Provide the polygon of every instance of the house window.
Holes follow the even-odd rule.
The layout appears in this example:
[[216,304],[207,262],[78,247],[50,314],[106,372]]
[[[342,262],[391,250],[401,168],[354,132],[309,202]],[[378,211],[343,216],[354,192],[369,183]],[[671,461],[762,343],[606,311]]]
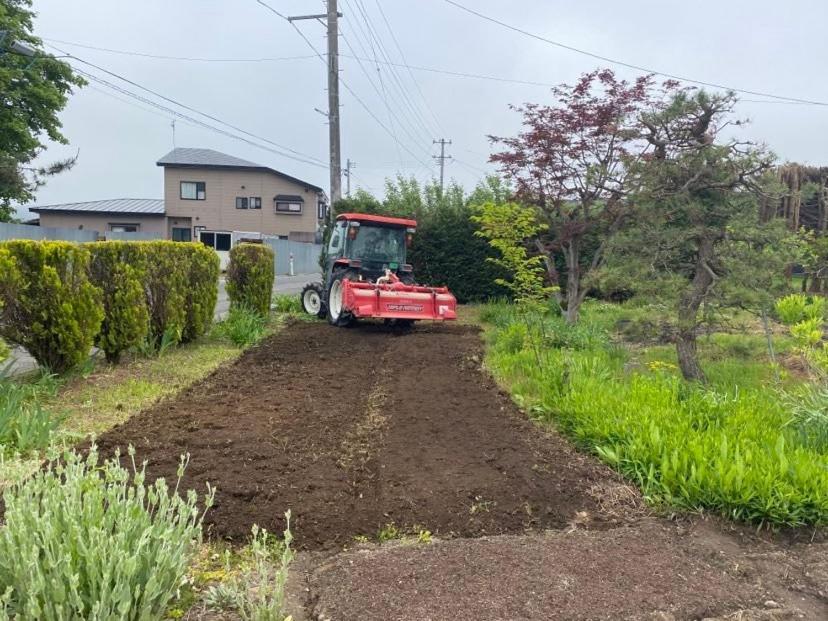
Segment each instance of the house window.
[[248,209],[248,203],[249,205],[248,198],[246,197],[236,197],[235,202],[236,209]]
[[192,241],[192,233],[190,228],[185,228],[173,227],[171,233],[172,241],[183,242],[188,242]]
[[204,182],[180,181],[180,198],[184,200],[206,200],[206,183]]
[[275,204],[275,211],[282,213],[290,213],[301,214],[302,210],[302,203],[298,202],[287,202],[277,201]]
[[213,248],[217,251],[229,251],[232,244],[232,238],[231,233],[216,232],[200,231],[199,239],[206,246]]
[[318,209],[317,218],[320,220],[324,220],[327,216],[327,206],[325,202],[319,200],[318,205]]
[[261,197],[250,197],[249,202],[249,208],[252,209],[261,209],[262,206]]
[[109,229],[111,232],[122,233],[134,232],[138,232],[139,228],[139,224],[117,224],[109,223]]

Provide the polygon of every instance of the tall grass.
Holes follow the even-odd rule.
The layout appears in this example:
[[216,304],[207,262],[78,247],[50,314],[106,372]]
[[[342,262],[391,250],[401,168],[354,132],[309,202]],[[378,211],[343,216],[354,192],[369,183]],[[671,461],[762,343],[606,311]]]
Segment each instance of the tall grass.
[[675,375],[667,362],[652,363],[649,370],[630,371],[624,352],[613,346],[605,330],[606,316],[616,311],[596,309],[584,313],[582,323],[565,338],[548,336],[569,329],[553,317],[527,322],[512,308],[503,305],[482,315],[492,321],[488,364],[501,381],[509,386],[517,401],[537,417],[555,423],[580,446],[591,451],[640,486],[650,501],[693,510],[711,510],[739,520],[789,525],[828,524],[828,449],[801,440],[799,435],[790,431],[791,412],[774,388],[750,383],[748,389],[713,381],[714,389],[688,385]]
[[[180,586],[193,552],[195,542],[200,539],[203,514],[198,510],[196,493],[191,490],[184,500],[160,478],[152,485],[145,483],[144,468],[135,466],[133,454],[131,470],[121,467],[116,459],[100,463],[94,446],[86,458],[72,452],[52,456],[47,466],[22,483],[9,488],[4,492],[5,522],[0,531],[0,619],[36,619],[42,621],[73,619],[103,620],[108,619],[139,620],[161,619]],[[206,506],[212,504],[212,493],[207,493]],[[183,458],[178,477],[180,481],[185,465]]]
[[25,454],[47,447],[61,422],[60,418],[51,414],[40,405],[39,401],[45,396],[52,393],[54,381],[52,376],[48,375],[33,383],[20,383],[7,379],[0,379],[0,453],[10,454],[19,452]]
[[231,308],[226,318],[214,326],[213,333],[220,338],[227,339],[239,347],[244,348],[251,346],[260,340],[266,331],[267,319],[251,308],[240,304]]

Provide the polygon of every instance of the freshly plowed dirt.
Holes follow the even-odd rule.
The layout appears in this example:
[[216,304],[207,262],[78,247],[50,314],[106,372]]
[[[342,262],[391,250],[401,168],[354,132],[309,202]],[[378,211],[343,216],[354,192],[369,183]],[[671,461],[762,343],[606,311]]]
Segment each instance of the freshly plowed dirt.
[[512,533],[531,528],[557,528],[575,521],[603,524],[605,520],[590,489],[615,478],[603,466],[574,452],[559,436],[547,434],[527,420],[481,371],[481,345],[478,330],[468,327],[421,326],[409,333],[392,333],[377,325],[343,330],[316,323],[294,325],[174,400],[162,403],[98,439],[104,452],[133,443],[139,458],[149,460],[149,475],[173,478],[181,453],[192,455],[183,485],[204,491],[208,482],[219,490],[207,520],[214,536],[246,538],[253,522],[278,531],[284,510],[291,509],[298,547],[308,549],[340,547],[360,535],[372,537],[388,523],[400,529],[424,528],[441,537]]
[[[204,491],[208,482],[217,488],[216,504],[206,516],[211,536],[245,542],[254,523],[279,531],[287,508],[293,513],[292,529],[301,553],[292,567],[288,598],[295,621],[456,621],[629,619],[669,621],[699,619],[754,621],[828,618],[828,544],[823,532],[812,545],[799,533],[787,542],[706,520],[672,522],[649,515],[638,493],[593,458],[577,453],[564,439],[529,422],[481,369],[482,349],[479,331],[465,326],[418,326],[410,333],[393,333],[373,324],[338,330],[318,322],[292,325],[173,400],[162,402],[98,439],[103,452],[133,444],[151,476],[174,478],[181,453],[192,456],[182,486]],[[391,523],[399,534],[430,530],[437,541],[376,544],[356,543],[364,537],[376,542],[380,530],[392,535]],[[191,611],[191,618],[218,619],[213,613]]]

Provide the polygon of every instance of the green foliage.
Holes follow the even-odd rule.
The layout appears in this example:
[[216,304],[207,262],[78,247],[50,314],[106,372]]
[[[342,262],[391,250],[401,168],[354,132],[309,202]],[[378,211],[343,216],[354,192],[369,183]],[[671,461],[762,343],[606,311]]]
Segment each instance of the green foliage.
[[208,332],[212,324],[218,296],[218,281],[220,270],[220,263],[217,253],[211,249],[199,243],[184,243],[179,245],[187,259],[188,271],[186,297],[187,317],[181,340],[186,343],[192,341]]
[[108,361],[117,362],[122,352],[138,345],[146,338],[149,328],[149,314],[143,285],[145,277],[147,256],[142,252],[137,252],[134,243],[119,241],[109,241],[86,244],[91,256],[89,268],[90,281],[102,291],[104,316],[100,331],[96,339],[96,345],[104,351]]
[[180,342],[187,325],[188,310],[187,306],[189,279],[186,251],[179,242],[165,241],[137,242],[134,251],[145,253],[147,258],[146,279],[144,285],[150,317],[148,340],[150,348],[157,351],[164,341]]
[[64,242],[17,240],[2,244],[8,254],[6,262],[10,268],[0,273],[0,294],[3,298],[3,305],[0,311],[0,335],[11,343],[21,345],[43,366],[57,373],[62,373],[78,365],[88,357],[104,316],[101,291],[89,281],[87,270],[90,258],[88,250],[80,245]]
[[6,379],[0,381],[0,454],[28,453],[47,447],[61,422],[60,418],[52,415],[39,404],[43,387],[41,383],[30,384],[18,383]]
[[0,43],[0,49],[8,48],[11,42],[18,41],[37,49],[37,61],[19,54],[4,53],[0,65],[0,93],[4,94],[5,103],[0,114],[0,221],[8,221],[13,214],[12,202],[26,202],[33,199],[35,189],[43,183],[43,178],[66,169],[71,162],[61,162],[32,170],[31,162],[44,150],[46,140],[66,145],[57,114],[64,108],[73,87],[84,85],[84,81],[74,73],[68,63],[51,58],[41,48],[41,41],[32,34],[34,14],[31,10],[31,0],[6,0],[0,4],[0,32],[5,36]]
[[788,428],[794,433],[794,440],[824,453],[828,453],[828,386],[823,384],[807,385],[795,393],[784,393],[783,398],[791,417],[787,424]]
[[251,346],[260,340],[266,331],[266,317],[245,305],[239,304],[231,307],[226,318],[215,325],[214,334],[220,338],[227,339],[239,347],[244,348]]
[[[5,593],[7,612],[12,618],[51,621],[66,619],[111,619],[138,620],[161,619],[180,585],[194,551],[194,544],[200,540],[203,516],[197,509],[197,494],[190,490],[185,501],[161,479],[149,486],[143,467],[136,467],[132,448],[132,471],[120,466],[117,458],[100,463],[95,447],[84,458],[73,451],[52,455],[46,466],[24,482],[4,491],[5,523],[0,530],[0,593]],[[213,494],[211,490],[204,500],[207,507],[212,504]],[[182,456],[179,483],[186,463]]]
[[274,309],[277,313],[301,315],[303,312],[301,300],[298,295],[276,295],[273,299],[273,305]]
[[509,289],[496,284],[506,275],[503,269],[488,260],[494,253],[485,240],[475,235],[479,228],[471,219],[473,208],[462,204],[454,208],[441,208],[418,220],[418,230],[408,254],[408,262],[412,264],[417,282],[448,286],[460,303],[485,300],[506,295]]
[[825,320],[826,306],[827,302],[825,298],[814,296],[807,296],[803,294],[790,294],[777,300],[775,307],[778,316],[781,322],[789,326],[796,324],[805,320],[813,320],[820,323]]
[[281,542],[266,530],[253,525],[249,553],[250,559],[246,559],[240,572],[233,573],[230,564],[229,553],[225,555],[226,573],[231,577],[227,580],[207,590],[206,599],[208,607],[217,610],[233,610],[245,621],[290,621],[290,617],[285,617],[285,587],[294,553],[290,547],[293,539],[290,529],[290,511],[285,513],[286,525]]
[[230,262],[227,272],[227,290],[231,304],[231,308],[235,306],[245,306],[263,316],[267,316],[270,310],[275,268],[274,263],[274,253],[269,247],[259,244],[251,244],[241,243],[232,248],[230,252]]
[[[732,384],[714,389],[682,382],[675,374],[675,365],[661,362],[650,365],[650,371],[631,372],[614,348],[602,339],[581,339],[555,347],[540,347],[545,335],[554,331],[554,319],[525,324],[523,313],[512,307],[510,321],[506,321],[507,311],[501,308],[494,315],[500,324],[490,330],[489,367],[510,387],[516,401],[539,418],[555,423],[580,446],[593,452],[639,486],[649,501],[692,510],[712,510],[737,520],[792,525],[828,523],[828,451],[792,439],[789,408],[775,392],[760,383],[736,390]],[[617,316],[616,311],[600,309],[583,315],[582,323],[605,323],[601,315]],[[520,349],[512,326],[518,323],[529,326]]]
[[808,300],[806,296],[801,294],[791,294],[779,299],[776,303],[775,307],[777,315],[782,323],[788,325],[792,325],[801,321],[806,318],[805,310],[808,304]]
[[509,274],[509,279],[499,278],[495,281],[510,290],[518,302],[539,302],[548,297],[552,289],[544,286],[543,273],[543,256],[530,256],[526,247],[527,240],[533,238],[540,232],[545,230],[546,226],[538,222],[534,210],[514,203],[499,204],[488,202],[477,207],[477,213],[470,218],[481,227],[476,235],[486,238],[500,256],[488,259],[493,263],[499,266]]

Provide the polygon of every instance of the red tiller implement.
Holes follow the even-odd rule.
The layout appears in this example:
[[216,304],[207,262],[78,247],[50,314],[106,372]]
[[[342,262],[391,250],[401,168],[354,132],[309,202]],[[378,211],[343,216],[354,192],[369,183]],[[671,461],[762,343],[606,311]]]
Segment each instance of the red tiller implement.
[[456,300],[446,287],[431,287],[412,284],[405,284],[392,272],[388,271],[385,276],[373,283],[369,282],[344,280],[342,284],[342,307],[356,318],[371,318],[413,320],[456,320]]

